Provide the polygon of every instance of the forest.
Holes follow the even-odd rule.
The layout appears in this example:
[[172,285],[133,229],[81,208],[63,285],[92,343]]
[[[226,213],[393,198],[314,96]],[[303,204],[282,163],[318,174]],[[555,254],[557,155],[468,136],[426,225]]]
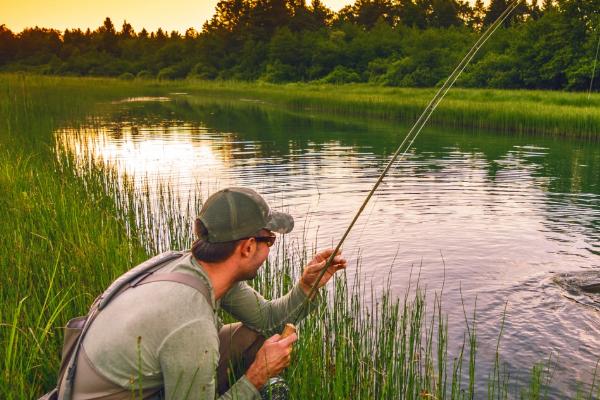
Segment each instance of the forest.
[[[472,4],[465,0],[357,0],[336,13],[317,0],[220,0],[214,14],[198,32],[191,27],[184,32],[140,29],[139,33],[125,20],[119,29],[108,16],[97,29],[68,29],[63,32],[49,28],[33,27],[14,33],[5,25],[0,25],[0,71],[73,76],[104,76],[125,79],[174,79],[235,80],[239,81],[344,83],[365,82],[380,85],[406,87],[431,87],[441,84],[482,31],[510,5],[508,0],[491,0],[487,5],[480,0]],[[600,41],[600,0],[543,0],[543,4],[530,0],[519,7],[489,41],[458,82],[459,86],[517,89],[599,90],[600,79],[595,79]]]

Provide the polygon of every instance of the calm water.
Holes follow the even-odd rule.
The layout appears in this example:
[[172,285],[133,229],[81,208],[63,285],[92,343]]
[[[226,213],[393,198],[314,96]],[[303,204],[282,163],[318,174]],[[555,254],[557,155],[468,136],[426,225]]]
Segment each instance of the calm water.
[[[553,378],[557,398],[571,392],[573,380],[591,381],[596,361],[600,358],[600,315],[593,301],[573,301],[551,280],[557,273],[596,270],[600,271],[600,145],[553,139],[437,129],[425,130],[415,143],[409,156],[392,171],[345,243],[345,256],[354,262],[360,254],[363,274],[381,288],[391,272],[391,289],[401,297],[409,285],[409,277],[420,274],[420,284],[430,292],[444,290],[444,310],[449,314],[451,351],[462,341],[465,330],[461,293],[467,314],[471,315],[476,302],[479,340],[480,373],[487,377],[487,368],[492,361],[505,305],[506,322],[500,350],[517,380],[536,362],[559,359]],[[253,187],[265,196],[270,203],[293,214],[298,224],[294,236],[325,247],[337,241],[407,129],[403,127],[338,117],[337,122],[303,113],[282,112],[256,102],[217,103],[181,95],[166,98],[119,103],[70,143],[75,148],[84,141],[100,157],[135,177],[138,184],[168,181],[176,186],[184,198],[198,190],[203,195],[230,185]],[[73,131],[65,128],[56,134],[73,139]]]

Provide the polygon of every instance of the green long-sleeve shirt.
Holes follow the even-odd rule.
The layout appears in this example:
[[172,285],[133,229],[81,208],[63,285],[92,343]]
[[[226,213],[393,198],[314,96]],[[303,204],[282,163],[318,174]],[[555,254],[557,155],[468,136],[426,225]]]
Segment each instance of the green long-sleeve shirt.
[[[245,282],[237,282],[219,301],[215,301],[213,287],[205,272],[190,253],[169,263],[156,273],[178,272],[195,275],[205,281],[211,292],[211,305],[196,289],[173,282],[156,282],[126,291],[110,303],[98,316],[90,328],[84,340],[83,347],[93,366],[100,374],[124,388],[151,388],[164,386],[166,399],[215,399],[216,371],[219,360],[219,345],[218,332],[222,325],[215,312],[221,307],[248,326],[260,332],[267,337],[280,332],[284,324],[305,316],[307,307],[301,307],[306,298],[304,291],[297,285],[285,296],[268,302]],[[243,376],[220,399],[259,399],[258,390]]]

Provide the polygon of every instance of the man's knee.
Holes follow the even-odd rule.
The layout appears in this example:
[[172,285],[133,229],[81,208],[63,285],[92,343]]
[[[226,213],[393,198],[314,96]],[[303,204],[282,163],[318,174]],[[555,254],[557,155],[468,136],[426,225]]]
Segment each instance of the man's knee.
[[223,326],[219,333],[219,346],[220,358],[217,373],[219,394],[224,393],[234,381],[240,378],[247,370],[254,360],[258,351],[266,339],[260,334],[239,322]]

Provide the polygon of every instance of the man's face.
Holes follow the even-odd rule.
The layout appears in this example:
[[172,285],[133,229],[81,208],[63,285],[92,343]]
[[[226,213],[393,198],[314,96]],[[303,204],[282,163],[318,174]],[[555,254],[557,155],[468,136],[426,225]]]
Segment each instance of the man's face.
[[[256,277],[259,269],[267,259],[270,249],[267,242],[260,239],[251,238],[253,239],[248,239],[254,244],[252,244],[254,251],[249,256],[247,265],[241,268],[240,280],[250,280]],[[270,230],[262,229],[254,236],[259,237],[268,237],[275,235]]]

